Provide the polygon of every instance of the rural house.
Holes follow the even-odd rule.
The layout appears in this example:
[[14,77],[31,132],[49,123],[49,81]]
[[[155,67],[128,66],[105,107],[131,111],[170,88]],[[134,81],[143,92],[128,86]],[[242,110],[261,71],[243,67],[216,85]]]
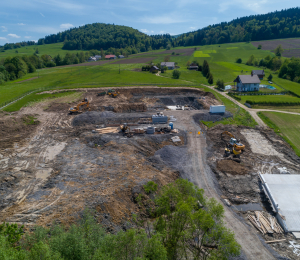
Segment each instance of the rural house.
[[92,56],[88,58],[88,62],[96,61],[96,58]]
[[114,55],[107,55],[106,54],[105,59],[116,59],[116,56]]
[[98,62],[99,59],[100,61],[102,57],[100,56],[102,55],[95,55],[95,57]]
[[150,72],[155,73],[157,73],[159,70],[160,69],[156,66],[152,66],[150,69]]
[[199,68],[197,64],[194,63],[190,64],[191,65],[187,68],[190,70],[198,70],[198,68]]
[[125,56],[123,55],[119,55],[119,58],[125,58]]
[[264,70],[252,70],[251,75],[252,76],[257,75],[261,81],[263,79],[265,75]]
[[175,62],[161,62],[161,68],[166,67],[170,70],[176,69],[175,68]]
[[258,91],[259,89],[259,85],[261,82],[258,76],[257,75],[251,76],[253,75],[240,75],[233,81],[238,84],[236,84],[236,90],[239,91],[246,91],[244,92],[251,91]]

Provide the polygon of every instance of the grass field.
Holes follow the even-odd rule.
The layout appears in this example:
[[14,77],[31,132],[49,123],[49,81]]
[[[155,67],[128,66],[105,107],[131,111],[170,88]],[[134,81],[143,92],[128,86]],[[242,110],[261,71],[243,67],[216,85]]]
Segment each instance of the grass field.
[[278,134],[282,136],[291,146],[295,151],[298,156],[300,156],[300,137],[299,133],[300,123],[300,116],[274,112],[260,112],[259,115],[266,124],[273,129]]
[[[7,50],[4,52],[0,52],[0,59],[3,58],[10,56],[15,56],[32,55],[35,51],[37,47],[39,51],[39,56],[44,55],[42,54],[47,54],[53,57],[59,54],[63,57],[67,52],[74,53],[81,52],[79,51],[74,51],[62,50],[63,44],[64,43],[57,43],[55,44],[39,45],[35,45],[27,46],[16,49],[9,50]],[[16,54],[16,50],[19,52],[17,53]]]
[[[239,96],[241,99],[240,103],[241,102],[243,105],[246,101],[246,100],[258,102],[278,102],[288,102],[292,103],[296,102],[300,102],[300,99],[294,96],[288,95],[262,95],[260,96]],[[279,106],[278,109],[280,108]]]
[[195,51],[194,53],[194,57],[210,57],[210,55],[206,53],[203,53],[203,51]]

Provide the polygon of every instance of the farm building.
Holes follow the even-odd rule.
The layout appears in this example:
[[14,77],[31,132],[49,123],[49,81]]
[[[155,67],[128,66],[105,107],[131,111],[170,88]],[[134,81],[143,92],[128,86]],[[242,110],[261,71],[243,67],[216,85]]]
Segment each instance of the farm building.
[[261,81],[263,79],[265,75],[264,70],[252,70],[251,75],[252,76],[257,75]]
[[96,58],[93,56],[92,56],[88,58],[88,62],[96,61]]
[[119,58],[125,58],[125,56],[123,55],[119,55]]
[[105,59],[116,59],[116,56],[114,55],[107,55],[106,54]]
[[198,70],[198,68],[199,68],[197,64],[194,63],[190,64],[191,65],[187,68],[190,70]]
[[238,84],[236,84],[236,90],[239,91],[247,92],[250,91],[258,91],[259,89],[259,85],[261,82],[257,75],[252,76],[250,75],[240,75],[233,81]]
[[101,55],[95,55],[96,60],[101,60],[102,56],[101,58]]
[[163,67],[161,68],[166,67],[170,70],[176,69],[175,68],[175,62],[161,62],[161,67]]
[[156,66],[152,66],[149,71],[153,73],[157,73],[159,70],[160,69]]

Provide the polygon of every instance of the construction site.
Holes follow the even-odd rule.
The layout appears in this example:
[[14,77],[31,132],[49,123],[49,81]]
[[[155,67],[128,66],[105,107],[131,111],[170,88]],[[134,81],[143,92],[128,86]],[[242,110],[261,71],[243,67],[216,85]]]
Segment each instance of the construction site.
[[50,226],[54,223],[61,223],[68,226],[81,216],[85,208],[93,209],[98,222],[110,233],[126,230],[134,226],[132,219],[133,214],[140,214],[146,218],[150,218],[145,205],[137,204],[137,197],[143,192],[143,185],[152,180],[160,187],[179,178],[185,178],[204,190],[207,197],[214,198],[224,206],[226,226],[235,233],[235,238],[242,248],[240,259],[300,259],[300,232],[299,189],[300,176],[299,171],[300,159],[286,142],[270,129],[258,127],[254,128],[220,124],[208,129],[201,121],[216,121],[233,115],[226,111],[214,113],[211,108],[221,106],[220,102],[212,93],[194,88],[130,87],[114,89],[81,89],[73,90],[81,93],[80,99],[70,103],[67,97],[52,101],[48,100],[23,108],[18,112],[9,113],[0,111],[0,221],[4,222],[23,224],[28,228],[34,225]]

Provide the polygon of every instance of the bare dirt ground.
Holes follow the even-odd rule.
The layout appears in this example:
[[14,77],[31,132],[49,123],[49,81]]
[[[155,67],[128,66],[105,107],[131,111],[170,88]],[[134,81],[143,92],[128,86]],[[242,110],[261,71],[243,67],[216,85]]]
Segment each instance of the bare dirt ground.
[[280,39],[276,40],[264,41],[260,41],[250,42],[256,47],[258,47],[258,45],[262,45],[262,49],[265,50],[269,50],[273,51],[274,49],[280,45],[282,45],[282,48],[284,49],[284,53],[283,51],[282,56],[291,58],[292,57],[300,57],[300,39]]
[[[245,217],[252,211],[257,210],[257,207],[275,216],[271,209],[270,205],[262,189],[258,174],[279,174],[281,168],[286,167],[289,174],[299,174],[300,158],[294,154],[293,150],[277,135],[273,131],[261,128],[251,129],[243,127],[239,127],[219,125],[207,130],[208,157],[207,160],[217,179],[218,185],[223,199],[228,199],[232,204],[231,208],[250,226],[254,233],[258,232]],[[224,158],[224,152],[225,144],[220,137],[223,131],[229,131],[246,145],[246,149],[241,156],[241,162],[239,163],[230,158]],[[270,245],[275,251],[289,259],[299,259],[297,255],[293,253],[293,248],[289,247],[290,245],[289,241],[293,241],[296,239],[290,234],[268,234],[260,237],[267,241],[279,239],[286,239],[286,242],[275,243]],[[244,210],[240,211],[234,205],[246,205],[251,205]],[[227,137],[228,141],[231,138]]]
[[[114,232],[132,227],[132,214],[139,213],[148,218],[146,207],[137,202],[138,195],[143,192],[143,185],[152,180],[161,186],[173,181],[179,177],[186,178],[205,190],[206,196],[212,197],[225,205],[225,222],[228,228],[234,231],[237,241],[242,245],[242,255],[237,259],[280,259],[278,254],[262,241],[276,238],[269,236],[261,237],[245,218],[245,213],[235,210],[234,205],[250,202],[261,205],[265,210],[269,210],[258,180],[258,173],[279,173],[278,167],[286,166],[291,174],[296,174],[299,168],[299,159],[287,144],[269,130],[253,129],[231,126],[217,126],[211,129],[207,129],[199,124],[199,118],[210,117],[203,102],[216,103],[213,95],[196,89],[164,88],[119,88],[120,94],[116,99],[107,96],[97,96],[103,89],[81,89],[82,95],[90,100],[92,111],[75,116],[67,114],[68,108],[77,103],[38,103],[34,106],[23,108],[20,112],[11,114],[2,113],[0,127],[2,135],[10,140],[5,146],[0,145],[0,221],[13,222],[30,226],[36,224],[47,226],[55,222],[68,225],[78,218],[87,206],[95,211],[95,216],[108,232]],[[137,124],[141,118],[150,118],[155,111],[163,111],[167,115],[176,117],[174,124],[179,131],[180,143],[171,142],[172,134],[138,135],[128,138],[121,133],[100,135],[91,131],[102,126],[127,122],[140,127],[145,126]],[[228,130],[238,137],[246,146],[241,163],[223,158],[224,144],[220,139],[220,135],[223,130]],[[292,259],[297,259],[286,241],[272,246],[279,253]],[[181,111],[164,110],[167,105],[188,105],[191,110]],[[227,208],[222,198],[227,198],[233,205]],[[33,118],[36,124],[23,124]],[[291,240],[290,235],[282,235],[285,239]],[[20,137],[15,137],[16,131]]]
[[25,79],[27,80],[18,81],[17,83],[20,83],[29,81],[39,78],[37,77],[32,77],[34,78]]

